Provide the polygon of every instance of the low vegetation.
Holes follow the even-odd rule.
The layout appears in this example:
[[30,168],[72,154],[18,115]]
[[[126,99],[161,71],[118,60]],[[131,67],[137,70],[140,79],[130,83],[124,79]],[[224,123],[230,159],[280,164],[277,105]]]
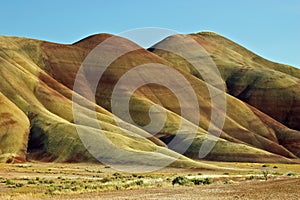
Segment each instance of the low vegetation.
[[209,187],[212,185],[234,184],[247,181],[259,182],[264,181],[271,181],[277,179],[291,179],[297,177],[300,172],[299,165],[278,164],[276,169],[271,165],[268,167],[264,167],[260,164],[232,163],[218,163],[219,167],[234,168],[249,168],[249,171],[230,170],[210,171],[203,171],[180,169],[176,169],[172,168],[169,170],[161,172],[143,173],[127,173],[117,172],[112,169],[101,165],[91,164],[31,164],[9,165],[0,165],[0,172],[5,171],[10,173],[1,173],[0,180],[0,191],[1,189],[0,199],[4,199],[5,195],[12,195],[25,194],[37,196],[54,196],[54,199],[60,195],[77,195],[112,190],[129,190],[146,188],[199,187]]

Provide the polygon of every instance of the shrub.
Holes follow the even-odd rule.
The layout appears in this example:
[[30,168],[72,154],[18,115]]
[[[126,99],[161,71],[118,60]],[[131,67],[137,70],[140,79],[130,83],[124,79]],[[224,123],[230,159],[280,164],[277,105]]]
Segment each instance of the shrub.
[[71,183],[71,185],[75,185],[77,183],[74,179]]
[[77,191],[79,189],[76,185],[75,187],[72,187],[71,190],[73,191]]
[[266,171],[262,171],[264,179],[267,181],[268,179],[269,173],[266,169]]
[[139,186],[140,186],[144,184],[143,180],[138,180],[134,183]]
[[30,180],[26,183],[29,184],[35,184],[37,183],[33,180]]
[[7,178],[5,182],[7,186],[8,185],[13,185],[14,183],[12,180],[8,179]]
[[206,178],[203,180],[203,184],[212,184],[213,183],[213,179],[211,178]]
[[107,177],[105,177],[99,181],[102,183],[106,183],[111,181],[111,179]]
[[191,180],[185,177],[180,176],[176,177],[176,178],[172,180],[172,184],[175,185],[175,184],[182,185],[188,185],[189,183],[193,183],[194,185],[211,184],[213,183],[213,179],[211,178],[199,179],[195,178],[191,179]]
[[119,173],[117,172],[112,175],[116,178],[122,179],[124,177]]
[[224,184],[231,184],[232,182],[232,180],[226,180],[225,179]]
[[89,190],[89,185],[84,185],[80,186],[87,190],[88,188]]
[[288,173],[287,176],[296,176],[296,174],[294,173]]
[[190,181],[194,183],[194,185],[202,185],[203,184],[203,180],[194,178],[195,179],[193,179]]
[[189,180],[185,177],[179,176],[175,178],[172,180],[172,184],[174,187],[175,184],[184,185],[188,184],[189,182]]
[[49,179],[48,181],[47,179],[42,182],[45,184],[49,184]]
[[71,186],[70,185],[66,185],[65,184],[64,189],[70,189]]
[[17,182],[16,187],[21,187],[25,185],[22,183],[18,183]]
[[48,191],[45,192],[46,195],[50,194],[51,195],[54,193],[55,189],[54,188],[50,188],[46,190]]

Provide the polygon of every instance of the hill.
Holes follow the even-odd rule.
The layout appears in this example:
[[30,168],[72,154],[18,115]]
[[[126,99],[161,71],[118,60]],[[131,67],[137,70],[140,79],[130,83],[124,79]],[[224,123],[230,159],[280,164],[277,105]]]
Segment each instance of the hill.
[[[121,165],[134,164],[145,166],[162,166],[215,168],[199,161],[199,148],[205,143],[207,135],[222,134],[220,139],[210,136],[218,141],[212,150],[204,159],[226,161],[279,162],[292,162],[300,156],[299,107],[299,69],[271,62],[256,55],[219,35],[204,32],[190,35],[176,35],[165,39],[148,50],[142,48],[128,40],[108,34],[102,34],[91,36],[73,44],[59,44],[23,38],[0,36],[0,116],[0,162],[22,162],[26,160],[34,160],[56,162],[98,162],[97,159],[107,164]],[[207,84],[207,80],[185,59],[171,52],[165,51],[159,47],[171,45],[176,46],[186,43],[185,37],[192,39],[202,46],[209,53],[220,72],[222,80],[217,85]],[[226,112],[224,116],[224,127],[214,126],[211,130],[211,116],[223,114],[221,108],[213,111],[211,93],[222,95],[226,100]],[[111,38],[110,43],[99,50],[100,60],[106,61],[121,50],[125,52],[105,66],[105,62],[99,62],[97,67],[88,62],[94,48]],[[180,88],[180,80],[186,80],[191,87],[198,105],[197,109],[186,99],[181,100],[176,97],[184,97],[189,88]],[[195,51],[184,50],[192,60],[202,59]],[[129,113],[132,119],[126,115],[123,103],[129,95]],[[86,63],[90,64],[85,70],[82,77],[78,77],[80,66]],[[99,69],[105,69],[99,82],[93,87]],[[146,79],[150,83],[135,89],[130,83],[143,83]],[[129,76],[136,66],[145,66],[143,70]],[[127,75],[130,81],[125,84],[118,85],[119,81]],[[205,65],[205,61],[201,68],[209,73],[212,69]],[[156,70],[160,66],[168,66],[167,72]],[[160,85],[161,77],[165,77],[163,83],[169,83],[168,87]],[[219,85],[225,84],[225,92],[220,91]],[[176,77],[169,71],[182,74]],[[118,100],[111,105],[114,96]],[[91,97],[95,92],[95,103]],[[114,92],[117,85],[121,90]],[[169,88],[175,88],[176,94]],[[75,107],[79,112],[73,113]],[[153,111],[149,117],[149,110]]]

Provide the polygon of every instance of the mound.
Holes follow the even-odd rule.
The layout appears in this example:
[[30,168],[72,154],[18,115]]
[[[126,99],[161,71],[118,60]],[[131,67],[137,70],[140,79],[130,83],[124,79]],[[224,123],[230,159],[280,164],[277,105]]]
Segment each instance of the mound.
[[[134,164],[147,166],[165,164],[180,167],[192,167],[215,168],[200,162],[196,162],[191,159],[198,159],[199,149],[206,142],[212,115],[211,93],[221,94],[217,85],[208,85],[189,63],[177,55],[159,49],[159,45],[178,45],[183,41],[181,36],[173,36],[154,46],[150,52],[125,39],[106,34],[91,36],[71,45],[57,44],[29,39],[9,37],[0,37],[0,82],[0,95],[1,99],[0,110],[1,119],[0,128],[0,153],[2,162],[21,161],[28,159],[56,162],[98,162],[97,160],[120,165]],[[215,132],[220,131],[221,135],[213,149],[204,159],[225,161],[290,162],[300,156],[300,139],[298,113],[298,71],[293,68],[273,63],[265,67],[263,64],[269,62],[262,59],[254,59],[251,52],[238,55],[232,53],[234,45],[221,52],[227,45],[218,37],[207,34],[188,35],[200,44],[210,53],[221,72],[223,80],[219,84],[226,84],[228,93],[222,93],[226,98],[227,110],[224,127],[215,126]],[[80,67],[91,51],[99,44],[113,37],[114,39],[110,45],[103,48],[100,57],[108,58],[122,49],[125,53],[106,66],[101,61],[96,68],[91,62],[83,76],[76,79]],[[181,79],[163,71],[155,70],[159,66],[166,66],[182,76],[195,92],[195,99],[199,106],[199,112],[186,101],[180,102],[176,97],[186,95],[187,88],[179,88]],[[117,85],[119,81],[127,74],[136,68],[136,66],[146,66],[143,71],[127,77],[131,80],[128,84]],[[170,76],[164,79],[169,80],[170,87],[178,88],[176,95],[167,87],[158,84],[163,73]],[[97,87],[93,88],[93,74],[106,67]],[[128,108],[132,120],[125,115],[124,106],[117,103],[125,100],[130,95]],[[133,91],[131,83],[146,80],[152,81]],[[281,108],[277,111],[267,112],[262,104],[273,100],[269,105],[273,110],[276,105]],[[248,71],[236,63],[247,60]],[[189,51],[192,59],[202,59]],[[272,89],[268,89],[263,79],[267,79]],[[255,76],[265,76],[253,83]],[[116,87],[120,85],[120,91],[114,96]],[[95,89],[95,102],[90,100]],[[288,101],[280,96],[289,94]],[[74,107],[80,111],[74,116]],[[75,84],[80,90],[72,91]],[[202,66],[204,70],[210,70],[208,66]],[[119,101],[113,104],[114,97]],[[152,121],[157,123],[150,127]],[[260,99],[261,104],[255,103]],[[269,81],[281,77],[279,80]],[[149,116],[149,109],[153,115]],[[178,154],[185,152],[184,156]],[[272,76],[267,73],[272,71]],[[221,111],[215,111],[221,115]]]

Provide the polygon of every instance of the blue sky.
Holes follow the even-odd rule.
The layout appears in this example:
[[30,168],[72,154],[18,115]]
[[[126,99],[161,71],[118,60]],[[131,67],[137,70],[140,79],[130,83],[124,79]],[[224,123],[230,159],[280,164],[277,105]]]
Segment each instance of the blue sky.
[[116,34],[130,29],[146,27],[158,27],[172,29],[181,33],[192,33],[207,30],[213,31],[229,38],[264,57],[271,60],[300,67],[300,0],[254,0],[250,1],[234,0],[229,0],[225,1],[219,0],[206,1],[196,0],[153,0],[149,1],[137,0],[93,0],[89,1],[69,0],[62,1],[54,0],[50,1],[32,0],[23,1],[22,0],[1,1],[0,22],[0,35],[7,35],[27,37],[62,43],[72,43],[86,36],[97,33],[111,33]]

